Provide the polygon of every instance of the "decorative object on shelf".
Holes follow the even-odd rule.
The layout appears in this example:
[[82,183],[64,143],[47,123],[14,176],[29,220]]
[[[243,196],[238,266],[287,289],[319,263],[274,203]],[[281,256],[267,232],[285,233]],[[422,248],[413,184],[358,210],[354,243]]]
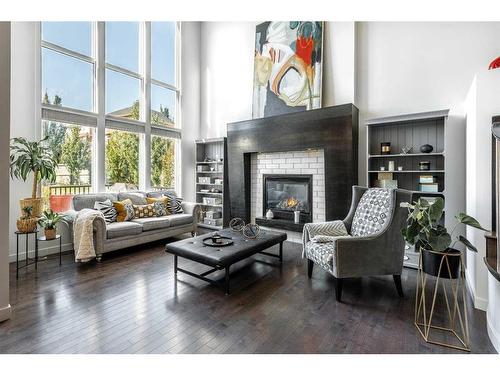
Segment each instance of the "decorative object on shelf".
[[271,209],[268,209],[266,213],[266,219],[270,220],[274,218],[274,215]]
[[431,153],[433,150],[433,146],[429,144],[425,144],[420,147],[420,151],[423,153]]
[[211,166],[210,169],[210,171],[213,171],[211,172],[215,171],[215,167]]
[[38,220],[39,225],[44,229],[45,237],[48,241],[56,238],[57,232],[57,223],[62,222],[66,222],[65,215],[53,212],[50,208],[49,210],[44,211],[42,215]]
[[300,211],[294,211],[294,223],[297,224],[300,222]]
[[231,245],[235,242],[229,237],[221,236],[217,233],[216,232],[213,236],[205,238],[202,241],[204,245],[212,247],[222,247]]
[[424,192],[431,193],[435,193],[439,192],[439,187],[437,183],[428,183],[424,184],[420,183],[419,186],[419,191]]
[[398,166],[397,169],[399,171],[403,171],[403,166]]
[[210,184],[211,182],[211,178],[209,177],[198,177],[198,182],[201,184]]
[[411,146],[403,146],[401,149],[401,153],[404,154],[408,154],[412,151],[413,147]]
[[222,185],[223,183],[223,179],[217,178],[214,179],[214,184],[218,185]]
[[56,171],[59,159],[59,154],[51,149],[47,141],[48,136],[39,141],[31,142],[22,137],[11,139],[10,150],[10,175],[12,179],[16,178],[25,181],[33,173],[32,194],[31,198],[27,198],[20,200],[21,211],[25,206],[32,206],[32,217],[39,217],[42,209],[42,199],[37,196],[41,181],[55,182],[56,178]]
[[436,177],[432,175],[420,175],[419,178],[419,183],[421,184],[425,184],[436,183],[437,181]]
[[381,171],[385,171],[386,170],[385,166],[380,166],[379,170]]
[[428,161],[420,161],[419,164],[419,170],[430,170],[430,162]]
[[252,112],[253,118],[259,118],[304,110],[316,109],[321,107],[323,22],[316,22],[288,21],[284,22],[264,22],[256,25],[255,41],[253,95],[253,107]]
[[234,218],[230,220],[229,225],[230,229],[233,231],[237,232],[242,231],[245,225],[245,221],[243,219],[239,218]]
[[250,239],[254,239],[258,237],[260,233],[260,229],[259,225],[250,223],[243,227],[242,232],[244,237]]
[[[454,248],[456,242],[461,242],[469,250],[477,252],[476,248],[468,239],[461,235],[452,237],[456,228],[450,233],[441,223],[444,210],[444,199],[437,196],[431,204],[426,198],[421,198],[413,204],[404,203],[400,206],[408,208],[408,216],[406,224],[402,231],[405,241],[416,248],[419,252],[419,264],[415,308],[415,326],[426,342],[461,350],[470,351],[470,341],[467,316],[467,301],[465,291],[465,269],[461,251]],[[436,302],[437,291],[441,284],[444,291],[448,316],[448,326],[437,326],[433,324]],[[486,231],[476,219],[464,213],[459,213],[454,217],[458,222],[480,230]],[[449,333],[457,340],[458,344],[453,345],[431,338],[431,329]],[[426,286],[429,276],[435,277],[435,282],[432,303],[429,305],[426,296]],[[452,298],[451,304],[448,298],[448,293]],[[430,313],[426,310],[430,306]]]
[[497,58],[493,60],[490,64],[488,69],[491,70],[495,69],[500,68],[500,57],[497,57]]
[[391,143],[389,142],[382,142],[380,146],[381,154],[382,155],[389,155],[391,152]]
[[22,215],[18,220],[17,218],[16,224],[17,228],[20,233],[30,233],[36,231],[37,227],[37,218],[34,218],[32,215],[33,208],[30,206],[26,206],[22,208],[23,213]]
[[381,180],[375,180],[374,185],[375,187],[392,189],[396,189],[398,187],[398,183],[397,180],[389,179],[385,179]]
[[388,170],[390,171],[394,171],[395,169],[395,162],[393,161],[389,161],[388,164]]

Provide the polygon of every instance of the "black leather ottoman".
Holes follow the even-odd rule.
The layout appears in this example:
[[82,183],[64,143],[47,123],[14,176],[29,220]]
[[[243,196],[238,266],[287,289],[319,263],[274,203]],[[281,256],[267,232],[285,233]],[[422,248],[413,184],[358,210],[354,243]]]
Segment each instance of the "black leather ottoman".
[[[229,237],[234,241],[234,244],[223,247],[215,247],[207,246],[203,243],[203,239],[211,237],[214,233],[210,233],[195,237],[167,244],[165,251],[174,255],[174,273],[181,272],[216,285],[223,285],[226,293],[229,294],[229,274],[230,266],[235,263],[258,253],[279,258],[280,262],[282,261],[283,242],[287,239],[286,233],[261,230],[257,239],[247,239],[239,232],[235,232],[228,228],[217,232],[222,236]],[[200,274],[196,274],[187,270],[178,267],[178,257],[185,258],[211,267],[213,268]],[[225,268],[225,279],[224,284],[206,277],[209,274]],[[277,244],[279,244],[279,254],[274,254],[263,251]]]

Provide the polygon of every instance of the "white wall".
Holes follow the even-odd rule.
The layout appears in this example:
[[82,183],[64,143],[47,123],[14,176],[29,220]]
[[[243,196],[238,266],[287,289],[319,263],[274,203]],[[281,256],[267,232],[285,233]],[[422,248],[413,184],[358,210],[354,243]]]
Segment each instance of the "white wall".
[[9,196],[9,161],[10,105],[10,91],[11,87],[10,72],[10,31],[11,26],[10,22],[0,22],[0,49],[2,52],[0,55],[0,158],[0,193],[1,205],[4,209],[0,218],[0,321],[10,318],[9,289],[9,261],[8,263],[9,251],[8,241],[9,229],[8,225],[9,217],[9,207],[6,202]]
[[[38,66],[36,48],[37,22],[12,22],[11,45],[11,62],[12,66],[11,73],[12,84],[11,99],[11,120],[10,129],[11,137],[24,137],[30,140],[36,139],[40,126],[40,115],[37,110],[40,106],[37,102],[36,67]],[[10,197],[9,201],[10,209],[9,231],[10,247],[10,262],[15,261],[16,247],[16,238],[13,233],[17,230],[16,225],[16,220],[20,215],[19,200],[31,196],[31,178],[26,183],[19,180],[10,180]],[[34,244],[30,235],[30,249],[34,249]],[[21,246],[24,255],[24,242]],[[64,232],[64,238],[70,238]],[[46,254],[42,249],[41,254]]]
[[[488,71],[477,74],[471,86],[466,102],[467,124],[467,172],[466,179],[467,193],[466,208],[468,213],[473,216],[486,228],[492,228],[491,215],[492,211],[491,170],[491,132],[492,116],[500,114],[500,102],[498,98],[498,89],[500,85],[500,69]],[[467,228],[467,237],[478,249],[478,253],[467,252],[467,277],[470,289],[473,295],[476,307],[485,310],[488,304],[488,271],[482,259],[486,254],[484,232],[471,228]]]
[[182,164],[181,172],[182,186],[181,196],[188,201],[195,201],[195,174],[194,170],[195,154],[195,150],[194,141],[200,137],[200,56],[201,22],[183,22],[181,33],[181,109],[182,121],[181,162]]
[[[201,82],[202,98],[201,123],[202,137],[214,137],[225,136],[227,123],[252,118],[253,68],[255,28],[255,22],[240,22],[236,23],[222,22],[203,22],[202,27]],[[323,105],[327,106],[353,102],[355,86],[354,76],[355,32],[354,22],[325,22],[323,82]]]

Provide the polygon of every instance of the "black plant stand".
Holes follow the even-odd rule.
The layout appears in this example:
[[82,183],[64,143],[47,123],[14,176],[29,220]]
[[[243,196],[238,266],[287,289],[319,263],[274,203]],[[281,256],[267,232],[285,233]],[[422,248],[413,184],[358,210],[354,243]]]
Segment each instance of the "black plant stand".
[[[57,234],[55,238],[51,239],[48,239],[44,236],[37,238],[37,243],[40,241],[52,241],[59,240],[59,264],[61,267],[62,263],[62,239],[61,235]],[[38,254],[36,257],[36,261],[38,261]],[[38,243],[36,247],[38,248]]]
[[[37,236],[38,230],[30,232],[23,232],[17,231],[15,232],[16,236],[16,280],[19,274],[19,269],[27,267],[32,264],[35,264],[35,269],[37,268],[38,248],[38,243]],[[20,266],[19,263],[19,236],[24,234],[25,238],[25,264]],[[35,243],[35,253],[34,262],[30,262],[31,259],[29,257],[29,237],[30,233],[34,235]]]
[[[22,232],[16,231],[15,233],[17,238],[16,251],[16,280],[19,274],[19,270],[34,264],[36,270],[39,262],[40,261],[38,253],[40,241],[59,241],[59,264],[61,267],[62,261],[62,239],[61,235],[56,235],[55,239],[48,239],[44,236],[38,238],[38,230],[31,232]],[[19,235],[25,235],[25,264],[19,265]],[[34,235],[35,245],[35,253],[33,258],[29,258],[29,237],[30,233]]]

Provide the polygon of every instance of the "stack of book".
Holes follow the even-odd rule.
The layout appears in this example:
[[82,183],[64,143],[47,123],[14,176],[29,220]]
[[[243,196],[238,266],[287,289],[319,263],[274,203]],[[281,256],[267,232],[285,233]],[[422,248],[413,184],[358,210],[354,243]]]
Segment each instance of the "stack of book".
[[420,175],[419,178],[419,191],[424,192],[434,193],[439,191],[437,180],[435,176],[429,175]]
[[386,188],[397,188],[398,186],[398,181],[394,179],[393,178],[393,173],[389,172],[379,172],[377,178],[377,180],[375,180],[374,185],[375,187]]

